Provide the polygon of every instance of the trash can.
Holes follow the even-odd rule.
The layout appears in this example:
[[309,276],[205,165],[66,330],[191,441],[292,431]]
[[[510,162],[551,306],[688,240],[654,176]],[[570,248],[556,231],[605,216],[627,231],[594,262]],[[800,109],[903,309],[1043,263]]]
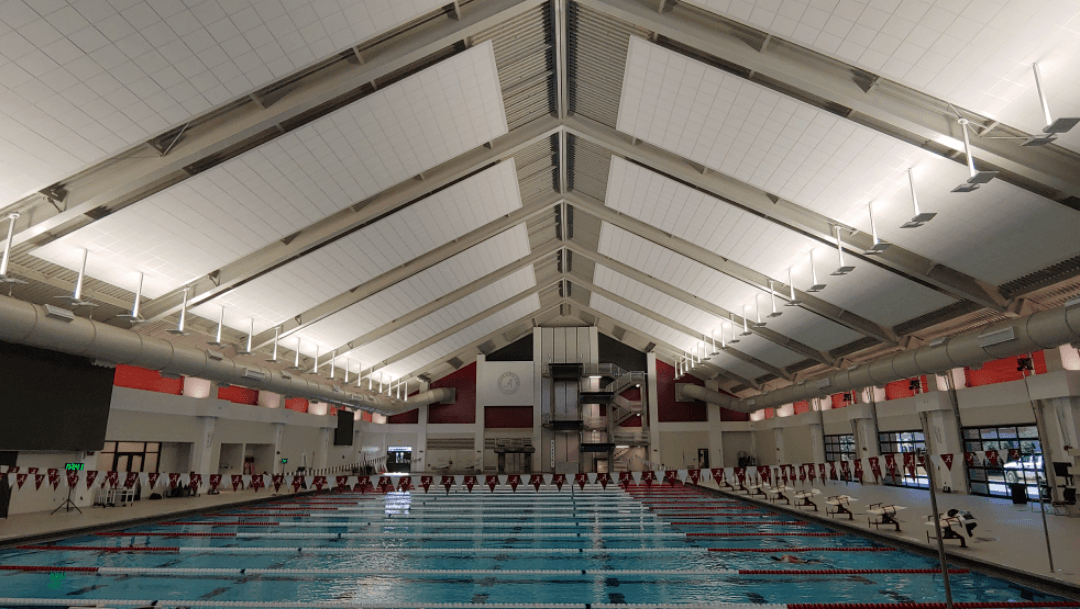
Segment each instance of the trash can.
[[1028,502],[1027,487],[1025,484],[1017,483],[1012,483],[1008,485],[1010,489],[1012,502],[1016,505],[1026,505]]

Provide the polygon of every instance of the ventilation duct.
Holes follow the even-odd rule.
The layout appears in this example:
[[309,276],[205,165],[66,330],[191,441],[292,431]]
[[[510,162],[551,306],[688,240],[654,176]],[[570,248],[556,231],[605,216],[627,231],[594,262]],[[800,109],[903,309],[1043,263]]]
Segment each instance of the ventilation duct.
[[0,295],[0,341],[48,349],[97,360],[137,366],[161,372],[166,375],[181,375],[202,378],[218,384],[238,385],[254,389],[310,399],[387,415],[398,414],[427,404],[454,399],[453,390],[433,390],[404,401],[384,396],[334,391],[334,386],[276,370],[248,365],[229,358],[218,359],[199,349],[178,346],[168,341],[143,335],[82,317],[65,320],[54,319],[47,308]]

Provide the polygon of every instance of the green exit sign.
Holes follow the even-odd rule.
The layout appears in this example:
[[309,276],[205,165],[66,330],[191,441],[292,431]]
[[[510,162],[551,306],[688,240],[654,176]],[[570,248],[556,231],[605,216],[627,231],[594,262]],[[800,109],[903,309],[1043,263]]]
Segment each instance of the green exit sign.
[[286,458],[282,458],[281,461],[282,464],[286,464],[288,463],[288,459]]
[[65,471],[83,471],[85,468],[85,463],[65,463]]

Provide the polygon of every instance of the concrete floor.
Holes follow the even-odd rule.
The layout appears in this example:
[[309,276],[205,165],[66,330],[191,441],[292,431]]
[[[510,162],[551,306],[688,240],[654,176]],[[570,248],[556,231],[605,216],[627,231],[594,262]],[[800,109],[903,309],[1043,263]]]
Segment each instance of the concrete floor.
[[[1075,586],[1080,586],[1080,518],[1075,507],[1071,516],[1054,515],[1048,504],[1046,518],[1055,570],[1050,570],[1042,518],[1036,502],[1024,506],[1013,505],[1010,499],[938,493],[938,506],[941,514],[952,508],[970,512],[977,518],[978,526],[974,531],[974,539],[967,539],[968,549],[961,549],[958,541],[946,540],[945,545],[948,554],[1000,565],[1034,575],[1053,579]],[[933,525],[926,526],[926,517],[932,513],[929,492],[923,489],[828,482],[826,486],[814,485],[823,492],[815,498],[819,508],[818,515],[825,515],[824,497],[845,494],[858,499],[850,506],[855,518],[848,520],[846,516],[831,519],[837,524],[864,531],[871,530],[884,536],[937,549],[936,539],[927,543],[926,531],[933,533]],[[896,515],[902,530],[898,533],[887,525],[874,530],[869,524],[866,510],[869,504],[879,502],[907,507]],[[711,479],[705,487],[717,488]],[[810,485],[800,484],[797,489],[807,489]],[[811,514],[815,513],[808,508],[801,508]],[[759,503],[768,503],[757,499],[752,499]]]

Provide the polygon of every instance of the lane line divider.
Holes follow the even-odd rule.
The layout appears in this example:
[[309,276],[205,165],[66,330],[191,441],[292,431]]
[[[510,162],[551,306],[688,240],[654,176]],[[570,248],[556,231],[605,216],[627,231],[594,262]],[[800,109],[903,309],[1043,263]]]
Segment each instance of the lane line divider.
[[[153,567],[78,567],[39,565],[0,565],[0,571],[49,572],[90,573],[101,575],[136,575],[151,576],[174,575],[326,575],[330,576],[379,574],[390,575],[500,575],[589,576],[650,575],[678,576],[715,575],[784,575],[814,576],[867,574],[939,574],[941,570],[929,569],[714,569],[617,569],[611,570],[595,569],[368,569],[364,568],[336,569],[250,568],[189,568]],[[969,574],[968,569],[950,569],[949,574]]]

